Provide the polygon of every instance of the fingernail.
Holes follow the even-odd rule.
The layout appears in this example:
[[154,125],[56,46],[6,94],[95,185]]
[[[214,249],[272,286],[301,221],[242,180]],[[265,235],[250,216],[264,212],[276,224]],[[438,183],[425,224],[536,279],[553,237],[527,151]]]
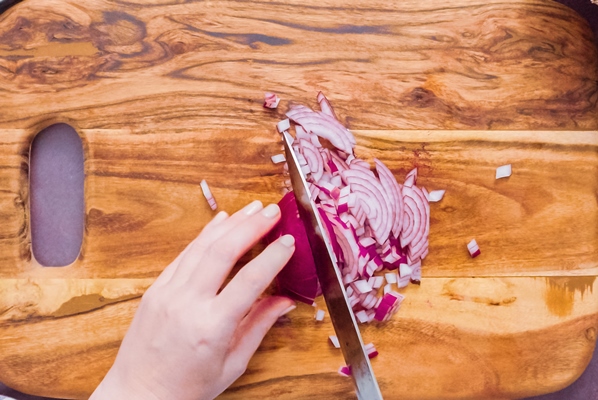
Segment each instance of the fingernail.
[[250,216],[255,214],[263,208],[261,201],[257,200],[256,200],[244,207],[242,211],[247,215]]
[[266,208],[262,210],[262,215],[265,217],[269,218],[273,218],[277,216],[280,212],[280,208],[275,204],[271,204],[266,207]]
[[285,235],[280,238],[280,243],[281,243],[289,248],[294,246],[295,242],[295,240],[294,236],[293,236],[289,234]]
[[218,223],[216,222],[220,222],[224,220],[228,217],[228,215],[225,211],[221,211],[213,218],[213,222]]
[[296,309],[296,305],[293,305],[284,310],[279,314],[279,317],[286,315],[286,314],[295,309]]

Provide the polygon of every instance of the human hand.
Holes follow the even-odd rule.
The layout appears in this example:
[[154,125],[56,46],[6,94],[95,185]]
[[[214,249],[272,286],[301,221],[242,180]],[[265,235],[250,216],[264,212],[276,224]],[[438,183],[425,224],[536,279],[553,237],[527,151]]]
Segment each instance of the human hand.
[[294,238],[287,234],[271,244],[258,256],[242,268],[232,280],[218,294],[220,288],[238,259],[257,243],[276,223],[280,217],[280,210],[274,203],[263,209],[261,202],[255,201],[230,217],[224,212],[220,212],[170,265],[162,273],[144,295],[130,327],[123,341],[114,364],[90,400],[120,400],[213,399],[243,374],[249,361],[265,335],[278,318],[294,308],[293,300],[283,297],[258,298],[290,258],[294,250]]

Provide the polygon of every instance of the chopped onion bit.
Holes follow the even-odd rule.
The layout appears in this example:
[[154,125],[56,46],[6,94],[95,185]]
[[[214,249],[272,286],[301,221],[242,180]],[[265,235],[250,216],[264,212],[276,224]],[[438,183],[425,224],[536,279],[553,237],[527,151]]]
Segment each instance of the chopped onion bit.
[[445,193],[445,190],[437,190],[429,192],[428,196],[429,202],[436,202],[440,201],[443,197]]
[[472,258],[474,258],[481,254],[480,249],[475,239],[472,240],[472,241],[468,243],[467,247],[470,254]]
[[271,156],[271,159],[274,164],[282,163],[280,162],[286,162],[286,158],[285,158],[284,154],[277,154],[273,156]]
[[212,210],[216,210],[217,208],[217,204],[206,181],[202,180],[200,184],[203,194]]
[[336,335],[332,335],[328,337],[333,346],[338,349],[339,347],[340,349],[340,344],[339,340]]
[[[418,169],[413,169],[407,173],[402,184],[382,161],[374,159],[373,165],[355,155],[354,150],[356,143],[354,136],[339,120],[330,103],[322,93],[318,93],[319,112],[303,105],[293,105],[285,115],[289,118],[277,123],[278,132],[295,132],[293,147],[300,162],[301,171],[307,180],[312,201],[316,204],[340,271],[349,303],[358,322],[387,321],[399,308],[404,296],[394,291],[392,285],[402,288],[410,283],[419,284],[421,280],[421,261],[428,255],[430,223],[430,202],[439,201],[446,191],[442,190],[429,192],[418,184]],[[311,304],[316,293],[321,294],[309,245],[302,249],[297,246],[294,256],[277,278],[281,293]],[[297,217],[297,207],[290,207],[288,202],[296,202],[290,191],[280,202],[282,216],[280,226],[271,237],[272,241],[286,233],[305,235],[301,220]],[[307,238],[297,239],[298,243],[308,243]],[[290,278],[289,269],[299,274]],[[307,259],[306,266],[299,264],[302,259]]]
[[364,346],[364,349],[369,358],[371,359],[377,356],[378,354],[378,352],[375,347],[373,343],[369,343]]
[[316,321],[323,321],[325,315],[325,311],[323,310],[317,310],[315,317]]
[[287,119],[280,121],[277,125],[277,129],[279,133],[282,133],[290,129],[290,123],[289,119]]
[[348,366],[341,366],[338,371],[339,375],[347,377],[350,377],[351,375],[351,368]]
[[499,167],[496,170],[496,179],[504,178],[506,177],[510,177],[512,172],[511,169],[511,164],[507,164]]
[[276,109],[280,101],[280,98],[274,93],[266,92],[265,95],[265,100],[263,106],[265,108]]

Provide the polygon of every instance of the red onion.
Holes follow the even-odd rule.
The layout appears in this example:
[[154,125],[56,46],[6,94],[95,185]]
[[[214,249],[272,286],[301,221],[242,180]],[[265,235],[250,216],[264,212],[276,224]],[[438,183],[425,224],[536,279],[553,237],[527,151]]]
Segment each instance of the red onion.
[[480,249],[475,239],[474,239],[469,242],[467,246],[467,247],[470,254],[472,258],[474,258],[481,254]]
[[[288,118],[277,125],[278,131],[295,131],[294,149],[298,155],[302,171],[306,177],[311,194],[325,225],[342,278],[349,303],[359,323],[388,320],[398,309],[404,297],[395,290],[411,283],[419,284],[421,279],[421,261],[428,253],[428,239],[430,227],[430,201],[439,201],[445,191],[429,191],[417,185],[417,169],[410,170],[401,186],[390,170],[379,159],[374,159],[375,172],[367,161],[359,158],[353,152],[355,139],[350,131],[341,124],[328,100],[320,92],[317,99],[322,111],[314,111],[308,107],[300,105],[293,106],[286,114]],[[312,265],[313,257],[307,247],[300,250],[299,245],[293,258],[283,270],[277,281],[282,292],[311,304],[319,286],[314,285],[315,269]],[[296,207],[287,211],[293,213],[293,218],[286,218],[284,210],[281,222],[295,224],[299,221]],[[292,231],[296,235],[305,235],[305,231],[296,227],[278,231],[274,236]],[[298,259],[307,258],[306,265],[298,266]],[[300,239],[296,236],[297,242],[307,244],[305,236]],[[305,281],[307,285],[306,291],[299,288]],[[329,143],[321,143],[318,138],[326,139]],[[292,279],[291,272],[301,274]]]

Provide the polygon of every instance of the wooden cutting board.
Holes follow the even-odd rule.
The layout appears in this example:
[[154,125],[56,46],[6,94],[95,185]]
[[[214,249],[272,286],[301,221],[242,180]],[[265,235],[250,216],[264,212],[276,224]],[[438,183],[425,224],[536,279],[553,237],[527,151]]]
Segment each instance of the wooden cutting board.
[[[88,1],[26,0],[0,17],[0,279],[0,381],[23,392],[65,398],[86,398],[108,369],[144,290],[213,215],[198,189],[201,178],[209,182],[222,210],[233,211],[256,198],[268,203],[279,200],[283,186],[282,170],[268,159],[282,148],[274,126],[292,101],[313,105],[318,89],[328,94],[343,122],[355,132],[360,157],[383,159],[398,177],[414,166],[420,168],[421,183],[430,189],[447,189],[445,200],[432,206],[431,247],[421,287],[409,286],[401,312],[387,324],[362,327],[365,340],[374,342],[381,353],[372,363],[386,399],[514,399],[557,390],[577,378],[590,360],[598,332],[598,201],[598,137],[597,102],[598,54],[588,25],[571,10],[550,1],[418,1],[314,0],[278,2],[241,1]],[[79,260],[65,268],[42,268],[31,258],[28,214],[28,154],[34,134],[54,122],[70,122],[83,138],[85,157],[86,232]],[[343,357],[326,342],[333,326],[313,321],[313,307],[301,306],[274,326],[245,373],[221,398],[225,399],[302,398],[351,398],[352,383],[336,374]],[[260,104],[265,90],[276,91],[283,99],[278,110],[264,110]],[[496,166],[511,162],[514,176],[506,180],[494,180]],[[464,244],[476,237],[483,255],[471,260]]]

